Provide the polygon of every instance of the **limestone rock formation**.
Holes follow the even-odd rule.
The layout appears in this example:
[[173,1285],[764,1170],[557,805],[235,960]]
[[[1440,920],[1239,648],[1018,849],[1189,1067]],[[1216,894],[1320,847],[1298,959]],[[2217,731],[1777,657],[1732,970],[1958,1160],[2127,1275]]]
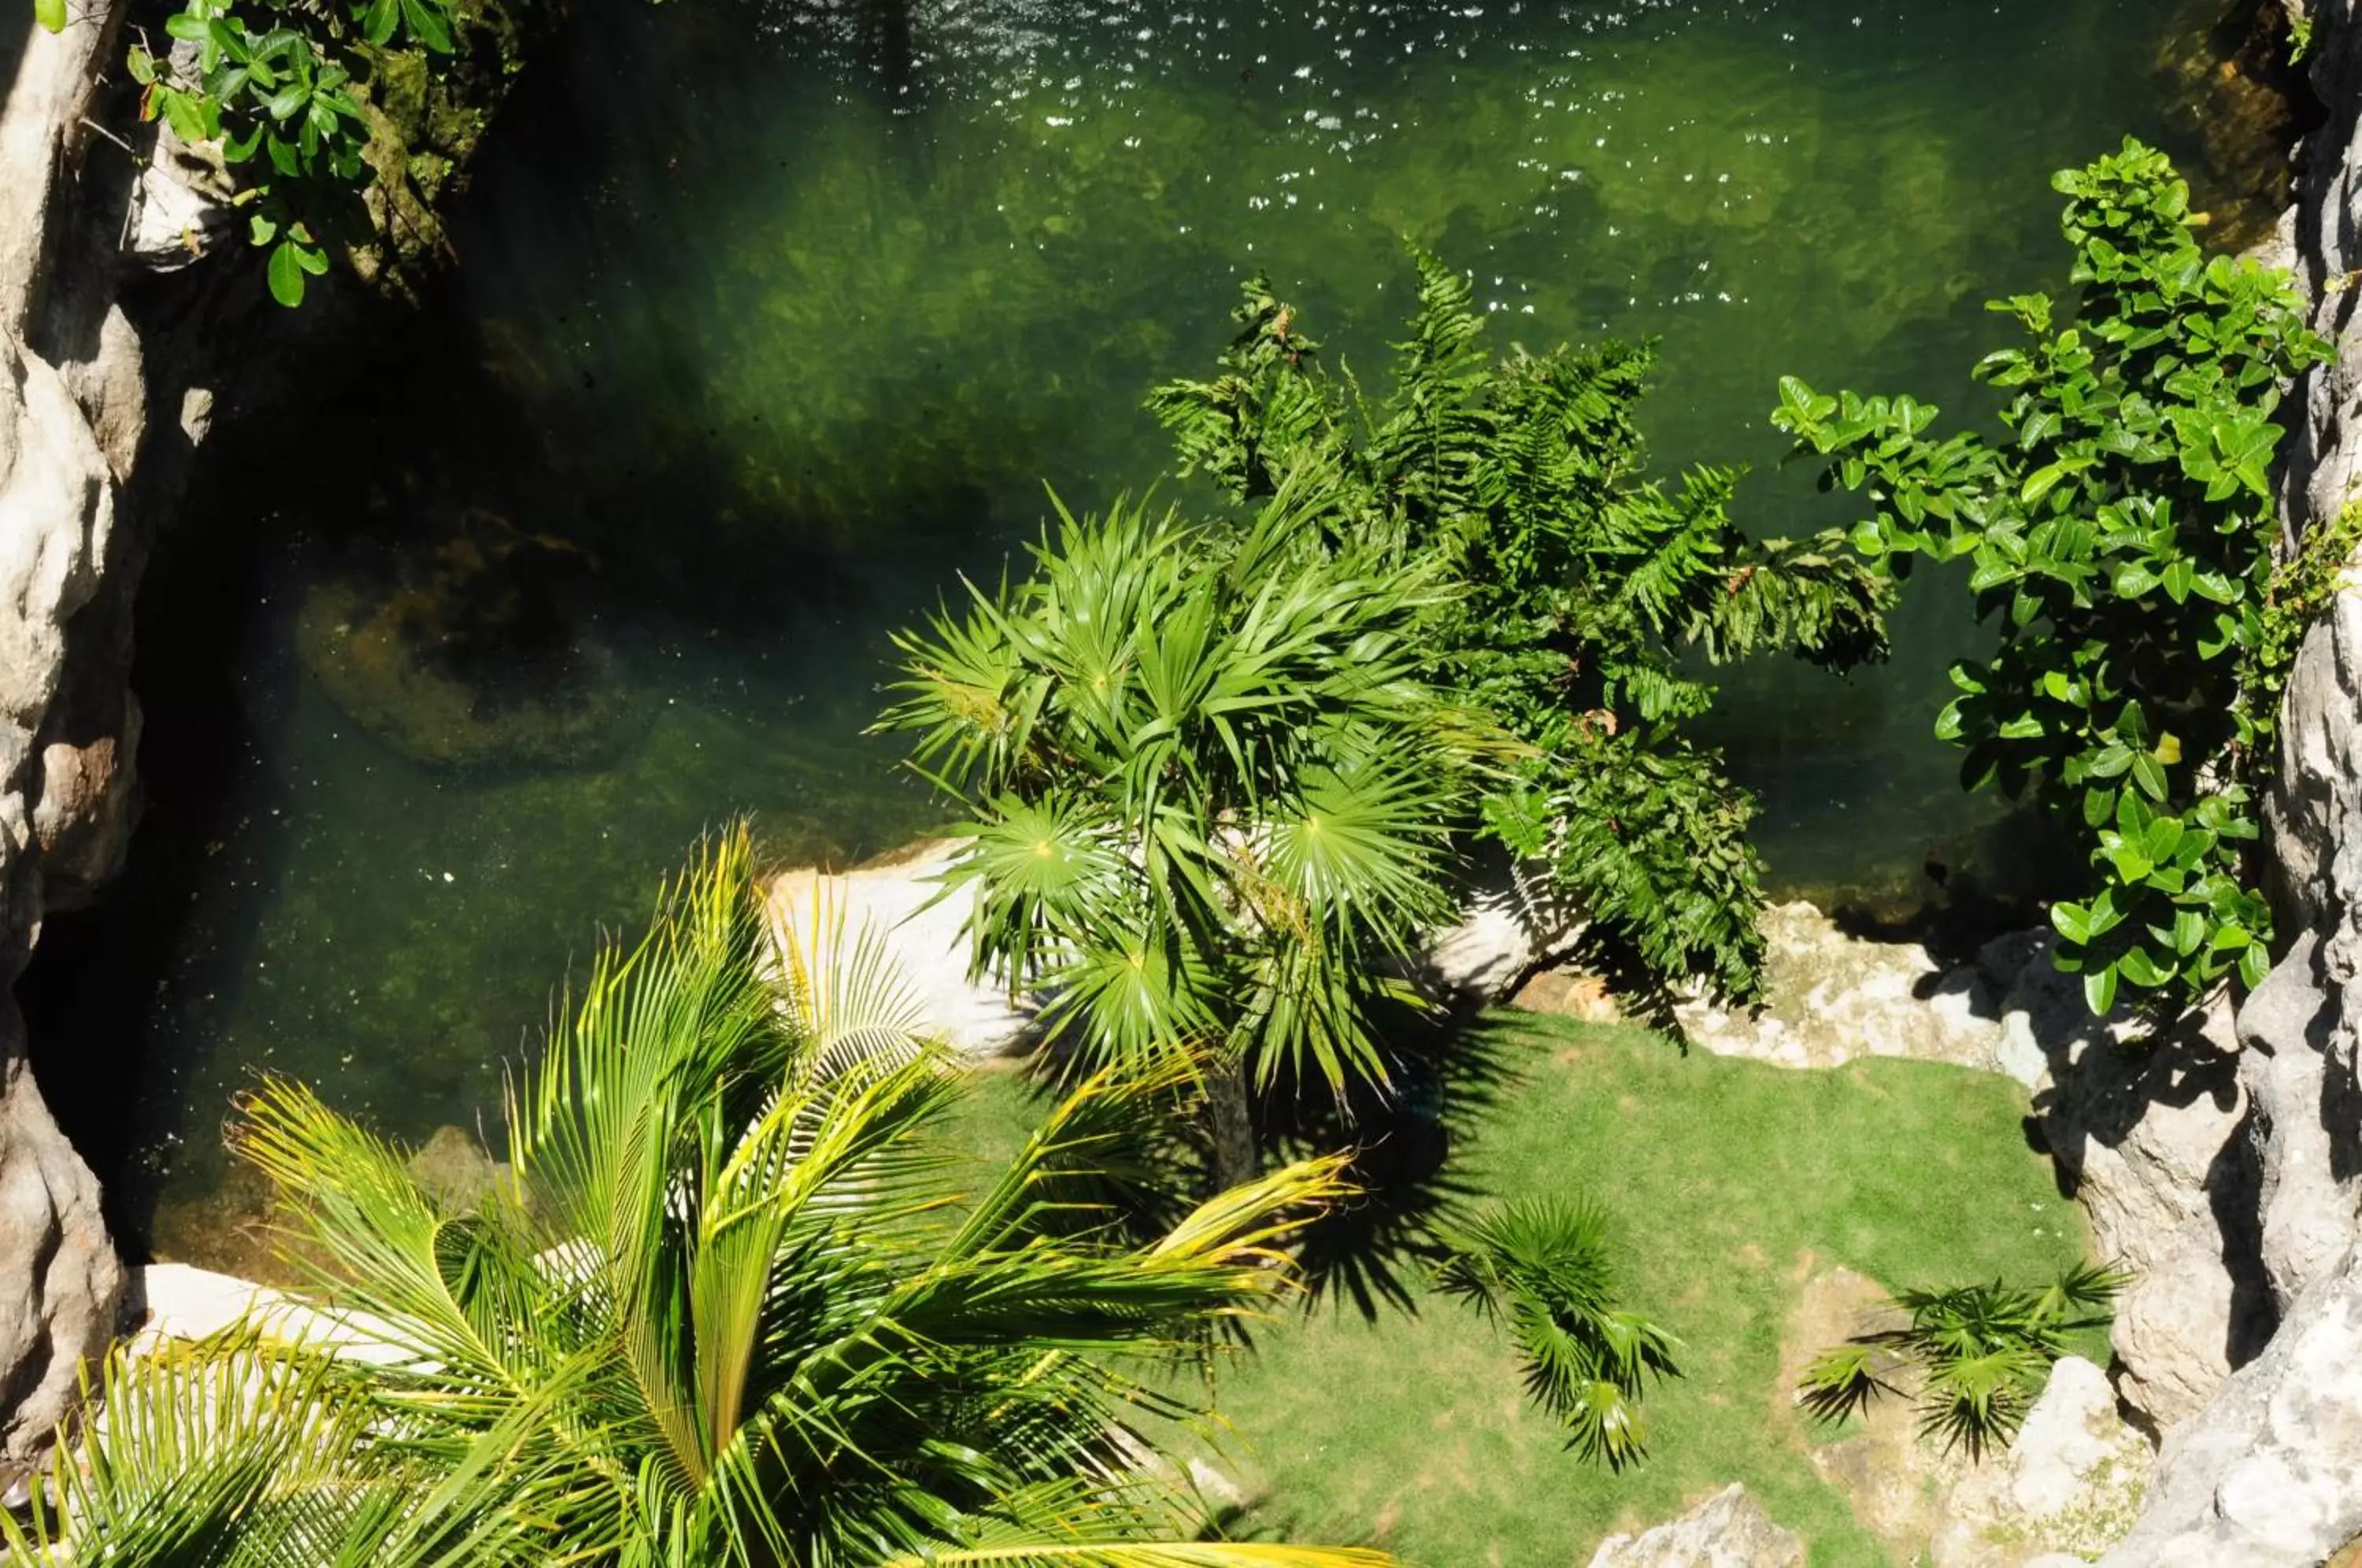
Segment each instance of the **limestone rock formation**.
[[2234,1376],[2213,1404],[2167,1439],[2144,1518],[2119,1548],[2103,1560],[2103,1568],[2313,1568],[2362,1535],[2362,1248],[2300,1298],[2262,1355]]
[[2058,1555],[2078,1563],[2119,1541],[2139,1511],[2156,1456],[2145,1439],[2118,1415],[2116,1395],[2103,1369],[2082,1357],[2059,1360],[2004,1457],[1975,1468],[1957,1485],[1942,1507],[1943,1519],[1927,1549],[1934,1568],[2023,1568]]
[[[166,193],[162,158],[146,183],[116,147],[93,155],[96,65],[119,46],[120,6],[96,6],[53,36],[21,14],[11,23],[27,35],[0,111],[0,1472],[21,1467],[43,1450],[77,1396],[79,1360],[103,1349],[116,1328],[123,1277],[101,1218],[98,1186],[45,1109],[28,1063],[23,1024],[11,993],[48,912],[83,901],[119,867],[137,805],[138,705],[128,696],[129,610],[156,518],[169,506],[211,404],[177,346],[215,346],[219,337],[187,296],[167,320],[148,301],[133,308],[127,285],[166,260],[127,242],[151,204],[193,235],[215,232],[226,222],[196,182]],[[194,259],[184,243],[171,264]],[[68,1051],[104,1043],[61,1042]]]
[[[2122,1021],[2101,1026],[2083,1015],[2079,986],[2069,1002],[2013,1010],[2013,1017],[2049,1015],[2063,1021],[2046,1030],[2049,1064],[2035,1101],[2042,1134],[2065,1184],[2087,1212],[2097,1253],[2131,1269],[2136,1279],[2117,1305],[2113,1333],[2122,1396],[2159,1431],[2193,1414],[2270,1333],[2274,1309],[2252,1288],[2254,1161],[2242,1132],[2247,1112],[2226,1015],[2219,1008],[2159,1038],[2136,1038]],[[2018,994],[2048,982],[2031,969]]]
[[[108,740],[60,732],[75,619],[96,599],[115,539],[115,481],[86,420],[56,370],[0,333],[0,986],[11,986],[28,955],[44,906],[44,850],[84,844],[71,858],[76,877],[88,877],[105,854],[88,846],[121,843],[104,820],[121,792],[105,785],[90,789],[92,754]],[[49,1117],[25,1059],[22,1022],[12,996],[0,991],[0,1386],[11,1391],[10,1409],[0,1413],[0,1463],[22,1463],[36,1455],[72,1404],[81,1359],[103,1350],[113,1331],[122,1278],[100,1214],[98,1186]]]
[[1900,1056],[1992,1069],[1998,1066],[2000,1002],[2010,976],[1988,973],[1981,965],[1949,969],[1920,944],[1876,941],[1853,935],[1808,902],[1773,906],[1764,912],[1766,1005],[1753,1011],[1694,1000],[1676,1006],[1675,1019],[1691,1043],[1718,1055],[1739,1055],[1792,1067],[1829,1067],[1860,1056]]
[[[2167,1435],[2147,1514],[2106,1563],[2113,1568],[2163,1568],[2235,1562],[2259,1568],[2321,1564],[2362,1537],[2362,1253],[2356,1246],[2356,1181],[2362,1181],[2362,1099],[2355,1089],[2362,1023],[2362,601],[2350,585],[2302,644],[2285,694],[2279,776],[2265,805],[2282,933],[2290,949],[2240,1012],[2241,1088],[2254,1107],[2245,1143],[2255,1171],[2251,1254],[2237,1272],[2247,1293],[2266,1297],[2280,1320],[2268,1345],[2225,1383],[2213,1401]],[[2356,0],[2319,0],[2306,7],[2313,47],[2307,64],[2328,116],[2305,148],[2293,229],[2299,279],[2314,296],[2313,325],[2336,343],[2338,358],[2305,376],[2281,417],[2290,426],[2282,520],[2293,542],[2339,516],[2362,492],[2362,237],[2352,218],[2362,207],[2362,15]]]
[[1590,1561],[1589,1568],[1805,1568],[1806,1555],[1802,1540],[1772,1520],[1742,1485],[1735,1483],[1680,1518],[1639,1535],[1619,1534],[1605,1540]]

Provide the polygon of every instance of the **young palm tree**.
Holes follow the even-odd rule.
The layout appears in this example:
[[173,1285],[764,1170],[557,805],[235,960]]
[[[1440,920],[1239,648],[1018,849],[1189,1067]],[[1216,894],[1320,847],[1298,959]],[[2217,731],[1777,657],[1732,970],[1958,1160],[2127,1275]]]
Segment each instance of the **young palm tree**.
[[882,1568],[889,1564],[1373,1564],[1377,1553],[1191,1541],[1188,1510],[1139,1463],[1134,1418],[1187,1416],[1154,1371],[1202,1352],[1209,1329],[1265,1304],[1288,1283],[1280,1244],[1297,1220],[1340,1190],[1334,1161],[1301,1163],[1203,1203],[1145,1245],[1118,1239],[1114,1215],[1081,1216],[1099,1156],[1119,1146],[1131,1096],[1172,1088],[1087,1079],[1055,1109],[1008,1167],[969,1194],[935,1132],[960,1081],[942,1069],[867,939],[772,960],[744,833],[721,838],[668,893],[638,948],[601,954],[579,1000],[506,1107],[510,1172],[472,1212],[454,1209],[408,1175],[402,1154],[290,1083],[270,1082],[247,1106],[237,1144],[277,1186],[310,1303],[375,1344],[367,1361],[253,1331],[161,1364],[115,1366],[108,1413],[54,1481],[62,1507],[19,1546],[87,1561],[226,1564],[590,1563],[627,1568]]
[[1898,1328],[1863,1333],[1818,1355],[1805,1372],[1797,1400],[1816,1418],[1831,1423],[1860,1412],[1882,1396],[1897,1392],[1888,1369],[1906,1364],[1915,1367],[1922,1437],[1943,1437],[1947,1452],[1963,1446],[1973,1459],[2011,1441],[2073,1332],[2106,1326],[2113,1302],[2131,1277],[2113,1266],[2077,1264],[2040,1289],[1993,1284],[1898,1292],[1890,1302],[1909,1320]]
[[975,966],[1045,999],[1045,1021],[1090,1060],[1140,1068],[1174,1056],[1212,1058],[1218,1174],[1235,1182],[1254,1169],[1244,1085],[1290,1070],[1336,1084],[1386,1077],[1371,1008],[1403,987],[1387,971],[1450,907],[1448,839],[1467,753],[1452,715],[1417,676],[1420,617],[1443,599],[1432,572],[1372,548],[1323,537],[1337,518],[1332,490],[1308,469],[1276,492],[1242,529],[1194,526],[1132,503],[1081,524],[1061,509],[1057,538],[1036,548],[1035,575],[901,640],[908,677],[882,726],[916,734],[918,764],[970,812],[973,843],[953,867],[951,885],[976,883]]
[[1647,1434],[1639,1402],[1648,1378],[1677,1375],[1678,1340],[1657,1323],[1617,1306],[1604,1211],[1589,1199],[1541,1199],[1514,1201],[1486,1212],[1446,1237],[1447,1254],[1439,1274],[1439,1285],[1507,1322],[1525,1365],[1529,1394],[1568,1428],[1570,1447],[1617,1470],[1645,1456]]

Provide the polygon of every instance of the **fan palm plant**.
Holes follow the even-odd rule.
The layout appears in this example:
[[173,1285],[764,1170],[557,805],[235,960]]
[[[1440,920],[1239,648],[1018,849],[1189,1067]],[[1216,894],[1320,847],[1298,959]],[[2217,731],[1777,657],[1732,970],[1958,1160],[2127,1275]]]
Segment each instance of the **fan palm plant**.
[[1438,1284],[1507,1323],[1523,1361],[1529,1397],[1568,1428],[1570,1445],[1584,1457],[1618,1469],[1645,1456],[1648,1432],[1638,1403],[1649,1378],[1680,1375],[1674,1358],[1680,1343],[1670,1332],[1642,1316],[1617,1306],[1604,1211],[1589,1199],[1519,1199],[1486,1212],[1448,1235]]
[[1468,761],[1468,727],[1418,679],[1420,625],[1447,597],[1431,570],[1392,553],[1332,538],[1338,496],[1330,478],[1308,469],[1286,480],[1242,527],[1195,526],[1132,502],[1085,523],[1060,509],[1058,535],[1037,548],[1035,574],[901,639],[908,675],[881,726],[914,734],[918,765],[967,809],[972,840],[948,873],[951,886],[976,885],[971,931],[976,968],[1044,999],[1044,1021],[1089,1060],[1146,1068],[1175,1057],[1212,1059],[1217,1173],[1235,1182],[1254,1169],[1244,1086],[1280,1076],[1385,1081],[1386,1068],[1372,1010],[1405,987],[1390,976],[1424,930],[1450,915],[1448,839]]
[[2002,1284],[1898,1292],[1890,1302],[1908,1318],[1902,1326],[1861,1334],[1817,1356],[1805,1373],[1797,1401],[1822,1421],[1836,1421],[1861,1411],[1878,1397],[1897,1392],[1887,1367],[1897,1364],[1916,1366],[1922,1436],[1943,1436],[1946,1449],[1964,1446],[1973,1459],[2012,1440],[2051,1367],[2065,1353],[2069,1334],[2106,1325],[2113,1301],[2130,1276],[2113,1267],[2077,1264],[2039,1289]]
[[774,963],[743,831],[719,839],[668,892],[638,947],[602,951],[579,999],[505,1107],[511,1165],[488,1197],[463,1212],[412,1178],[401,1154],[291,1083],[270,1082],[246,1106],[236,1145],[271,1179],[287,1211],[305,1302],[371,1349],[364,1359],[258,1328],[162,1363],[125,1362],[111,1369],[109,1413],[54,1480],[62,1507],[18,1545],[77,1561],[231,1564],[590,1563],[628,1568],[812,1568],[897,1564],[1375,1564],[1378,1554],[1195,1540],[1177,1495],[1141,1464],[1135,1419],[1189,1416],[1162,1368],[1202,1352],[1211,1328],[1264,1305],[1289,1282],[1281,1243],[1299,1219],[1341,1190],[1335,1161],[1300,1163],[1202,1203],[1146,1243],[1122,1239],[1112,1214],[1077,1216],[1139,1096],[1173,1086],[1087,1078],[1056,1107],[1013,1160],[971,1193],[936,1131],[961,1086],[921,1037],[871,939],[818,938]]

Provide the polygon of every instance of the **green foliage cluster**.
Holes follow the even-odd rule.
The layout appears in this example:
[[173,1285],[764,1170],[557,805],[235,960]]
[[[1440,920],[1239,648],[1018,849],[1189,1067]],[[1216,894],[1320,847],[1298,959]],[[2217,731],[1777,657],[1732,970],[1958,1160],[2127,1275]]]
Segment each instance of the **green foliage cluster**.
[[1618,1305],[1604,1209],[1588,1198],[1518,1198],[1475,1217],[1447,1238],[1448,1254],[1438,1275],[1438,1286],[1507,1323],[1524,1362],[1529,1397],[1570,1429],[1570,1445],[1584,1457],[1618,1469],[1645,1456],[1648,1432],[1638,1403],[1648,1378],[1677,1375],[1678,1340],[1659,1325]]
[[1805,542],[1749,540],[1728,515],[1736,471],[1700,467],[1672,488],[1646,477],[1647,453],[1634,417],[1653,359],[1649,347],[1616,344],[1487,359],[1466,280],[1420,255],[1418,304],[1385,400],[1370,399],[1349,372],[1330,378],[1292,312],[1260,277],[1250,282],[1218,376],[1158,388],[1150,405],[1175,435],[1183,472],[1203,472],[1241,501],[1272,493],[1296,470],[1317,472],[1331,490],[1337,538],[1439,567],[1454,594],[1428,619],[1422,676],[1514,735],[1518,755],[1483,799],[1484,829],[1520,856],[1547,862],[1561,892],[1650,979],[1670,985],[1701,977],[1720,998],[1749,1001],[1760,991],[1760,860],[1745,835],[1754,803],[1684,730],[1715,699],[1694,667],[1781,648],[1839,669],[1882,655],[1889,582],[1831,533]]
[[2240,681],[2262,639],[2274,533],[2269,472],[2282,428],[2271,421],[2285,380],[2327,357],[2284,273],[2200,251],[2185,187],[2164,155],[2128,138],[2121,151],[2054,179],[2068,199],[2061,227],[2075,253],[2073,324],[2055,326],[2053,300],[2039,293],[1994,302],[2033,341],[1986,356],[1977,374],[2014,394],[2002,415],[2005,438],[1930,435],[1937,410],[1907,397],[1825,396],[1790,377],[1772,418],[1826,466],[1824,483],[1867,493],[1874,511],[1851,535],[1862,555],[1904,572],[1915,557],[1970,562],[1979,616],[1996,623],[2000,646],[1992,659],[1961,661],[1937,733],[1965,746],[1964,782],[2032,797],[2085,845],[2092,894],[2053,907],[2062,967],[2081,973],[2091,1009],[2108,1012],[2125,983],[2167,1007],[2192,1000],[2234,974],[2252,986],[2267,968],[2271,916],[2245,864],[2258,823],[2241,765],[2270,722]]
[[975,968],[1047,999],[1045,1021],[1087,1055],[1134,1065],[1167,1053],[1214,1050],[1267,1083],[1285,1066],[1341,1081],[1386,1076],[1369,1010],[1397,985],[1384,971],[1449,911],[1445,835],[1462,763],[1452,714],[1418,679],[1422,626],[1443,598],[1438,574],[1363,544],[1329,547],[1344,525],[1333,490],[1309,472],[1282,484],[1242,529],[1191,525],[1131,502],[1086,523],[1062,512],[1059,534],[1037,548],[1034,576],[900,639],[909,675],[883,724],[916,734],[918,762],[966,809],[975,840],[951,870],[951,884],[978,886],[971,928]]
[[190,144],[220,138],[227,162],[246,171],[236,201],[246,208],[249,240],[268,251],[267,278],[273,297],[287,306],[301,304],[307,279],[326,272],[331,238],[365,236],[368,225],[359,196],[375,175],[365,155],[373,133],[355,90],[383,50],[406,44],[442,56],[454,52],[452,0],[356,0],[344,19],[331,8],[282,0],[190,0],[164,24],[178,48],[160,55],[138,43],[128,51],[127,69],[142,88],[141,115],[162,119]]
[[1925,1436],[1942,1436],[1948,1452],[1958,1445],[1981,1459],[1989,1448],[2008,1445],[2072,1333],[2105,1326],[2110,1306],[2130,1277],[2108,1267],[2079,1264],[2062,1271],[2052,1284],[2038,1289],[1993,1284],[1900,1292],[1890,1300],[1910,1319],[1904,1326],[1861,1334],[1817,1356],[1804,1374],[1799,1400],[1817,1419],[1833,1421],[1858,1412],[1883,1395],[1898,1392],[1881,1369],[1898,1357],[1915,1368],[1920,1380],[1915,1397]]
[[942,1126],[965,1085],[924,1038],[874,934],[849,939],[823,920],[777,947],[743,831],[717,840],[668,895],[642,944],[602,952],[574,1008],[505,1109],[510,1165],[473,1203],[422,1183],[394,1149],[290,1082],[268,1083],[246,1107],[236,1142],[280,1197],[306,1306],[372,1342],[359,1357],[273,1313],[158,1359],[119,1352],[106,1368],[107,1419],[61,1451],[29,1524],[0,1513],[14,1562],[199,1562],[234,1568],[712,1564],[1073,1565],[1076,1568],[1378,1568],[1383,1553],[1198,1540],[1201,1521],[1135,1429],[1195,1419],[1186,1374],[1224,1321],[1264,1308],[1290,1284],[1286,1237],[1341,1191],[1336,1159],[1300,1162],[1190,1207],[1145,1242],[1098,1204],[1102,1172],[1173,1077],[1087,1078],[1053,1107],[999,1167],[969,1172],[949,1159]]
[[2276,725],[2289,675],[2305,634],[2328,610],[2341,580],[2362,549],[2362,502],[2349,502],[2335,517],[2308,532],[2290,557],[2277,566],[2264,592],[2254,646],[2247,649],[2240,678],[2241,694],[2257,730],[2244,760],[2251,781],[2272,769],[2278,760],[2268,740]]

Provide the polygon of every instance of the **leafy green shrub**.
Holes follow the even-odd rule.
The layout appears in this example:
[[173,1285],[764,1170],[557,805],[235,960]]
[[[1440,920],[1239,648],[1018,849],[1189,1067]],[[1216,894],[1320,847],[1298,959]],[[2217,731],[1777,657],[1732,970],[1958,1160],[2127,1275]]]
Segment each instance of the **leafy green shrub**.
[[2189,1002],[2235,974],[2252,986],[2267,969],[2271,917],[2246,863],[2259,827],[2242,768],[2270,719],[2240,679],[2260,642],[2274,533],[2269,473],[2282,428],[2271,421],[2286,379],[2327,357],[2284,273],[2199,250],[2185,186],[2163,155],[2128,138],[2122,150],[2053,181],[2069,200],[2061,226],[2075,253],[2073,325],[2054,326],[2054,301],[2037,293],[1995,302],[2033,340],[1982,359],[1978,376],[2014,393],[2002,415],[2006,439],[1930,436],[1937,410],[1907,397],[1826,396],[1788,377],[1773,421],[1827,465],[1823,483],[1866,492],[1874,509],[1851,533],[1863,556],[1905,572],[1914,558],[1970,561],[1978,615],[1998,624],[1994,657],[1959,663],[1937,733],[1967,747],[1963,781],[2033,798],[2086,847],[2092,894],[2053,907],[2062,968],[2081,972],[2090,1008],[2106,1013],[2124,982],[2165,1006]]
[[1425,678],[1497,720],[1520,742],[1518,756],[1481,805],[1484,829],[1519,856],[1547,860],[1561,890],[1596,922],[1595,932],[1661,983],[1702,977],[1718,996],[1745,1001],[1760,991],[1760,860],[1745,836],[1754,802],[1683,729],[1714,701],[1689,656],[1716,663],[1779,647],[1838,668],[1882,656],[1887,582],[1832,533],[1804,543],[1749,540],[1727,514],[1737,471],[1701,467],[1671,489],[1650,479],[1635,414],[1653,358],[1649,347],[1617,344],[1487,360],[1466,281],[1420,255],[1418,304],[1383,403],[1320,369],[1317,347],[1261,276],[1250,282],[1217,377],[1158,388],[1149,404],[1175,435],[1183,472],[1202,472],[1242,501],[1272,494],[1293,471],[1317,472],[1338,495],[1330,527],[1338,538],[1437,565],[1457,592],[1433,611],[1420,642]]
[[1084,524],[1062,513],[1059,535],[1037,547],[1034,575],[900,638],[907,677],[881,726],[916,734],[916,762],[966,809],[974,841],[950,867],[950,884],[977,887],[970,931],[975,970],[1045,999],[1044,1023],[1091,1060],[1148,1066],[1176,1052],[1215,1054],[1219,1156],[1233,1177],[1248,1164],[1242,1074],[1267,1084],[1285,1068],[1340,1084],[1387,1076],[1370,1010],[1404,988],[1385,970],[1449,913],[1447,835],[1464,764],[1457,718],[1419,679],[1419,633],[1446,595],[1437,571],[1362,544],[1325,544],[1344,522],[1333,490],[1310,472],[1284,481],[1245,528],[1193,526],[1131,503]]
[[1993,1285],[1901,1292],[1890,1301],[1910,1317],[1904,1327],[1861,1334],[1819,1355],[1805,1372],[1798,1400],[1816,1418],[1832,1422],[1860,1411],[1880,1396],[1900,1392],[1881,1373],[1882,1363],[1898,1357],[1915,1367],[1921,1382],[1915,1397],[1924,1436],[1943,1435],[1947,1450],[1963,1445],[1973,1458],[2011,1441],[2065,1347],[2068,1334],[2106,1325],[2109,1307],[2130,1279],[2119,1271],[2078,1264],[2041,1289]]
[[164,119],[185,142],[222,139],[226,160],[245,171],[237,202],[247,208],[249,239],[268,250],[267,276],[270,292],[283,305],[300,304],[307,278],[327,271],[329,237],[359,225],[358,195],[374,175],[364,155],[372,132],[355,91],[376,52],[399,40],[446,56],[454,50],[452,0],[360,0],[350,6],[351,29],[337,19],[335,10],[282,0],[190,0],[164,24],[168,35],[193,50],[193,60],[132,46],[127,69],[142,88],[142,117]]
[[1645,1456],[1647,1430],[1638,1403],[1648,1377],[1677,1376],[1678,1341],[1656,1323],[1617,1306],[1603,1211],[1588,1199],[1529,1198],[1504,1204],[1445,1236],[1448,1255],[1439,1273],[1439,1285],[1507,1323],[1524,1363],[1529,1396],[1570,1429],[1570,1445],[1584,1456],[1618,1469]]

